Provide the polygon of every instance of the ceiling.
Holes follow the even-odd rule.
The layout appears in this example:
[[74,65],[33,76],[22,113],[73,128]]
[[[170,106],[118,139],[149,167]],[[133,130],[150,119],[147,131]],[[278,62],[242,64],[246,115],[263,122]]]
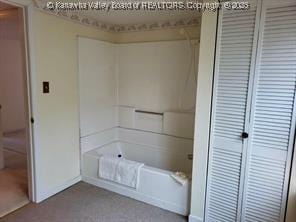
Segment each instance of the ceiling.
[[[197,24],[197,20],[200,16],[200,12],[196,11],[188,10],[144,10],[141,6],[140,10],[93,10],[58,10],[50,11],[46,6],[47,2],[78,3],[82,3],[95,2],[111,4],[110,2],[125,3],[132,3],[139,2],[140,4],[148,2],[161,2],[158,0],[141,1],[139,0],[115,0],[111,1],[101,0],[34,0],[39,8],[51,13],[75,20],[79,22],[85,23],[91,25],[96,24],[97,27],[109,27],[105,29],[118,31],[136,31],[139,26],[142,27],[167,28],[179,26],[192,26]],[[130,29],[131,26],[137,26],[135,29]],[[165,0],[165,2],[174,1],[172,0]],[[176,0],[180,2],[184,2],[184,0]]]

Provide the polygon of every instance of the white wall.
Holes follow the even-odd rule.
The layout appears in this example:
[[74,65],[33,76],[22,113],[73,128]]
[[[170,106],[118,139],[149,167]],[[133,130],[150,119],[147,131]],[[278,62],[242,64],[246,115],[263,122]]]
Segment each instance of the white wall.
[[25,127],[25,104],[24,75],[25,77],[24,63],[22,30],[22,21],[17,9],[11,10],[4,10],[0,12],[5,16],[1,16],[0,23],[0,103],[2,106],[2,124],[3,132],[8,132],[26,128]]
[[[193,123],[194,113],[196,80],[194,76],[193,67],[192,63],[194,58],[190,56],[191,51],[187,41],[152,42],[148,43],[116,44],[80,37],[78,41],[79,43],[79,83],[80,105],[80,123],[81,137],[91,136],[113,127],[118,126],[189,138],[193,138]],[[158,115],[136,112],[137,109],[148,111],[162,112],[164,115]],[[193,111],[190,113],[182,113],[179,111],[189,110]],[[182,107],[179,107],[180,100],[182,100]],[[187,77],[189,84],[185,87]],[[192,65],[192,70],[189,70],[189,65]],[[178,110],[178,112],[170,112],[173,110]]]
[[207,11],[202,14],[200,49],[199,62],[197,96],[196,100],[197,102],[196,109],[195,124],[194,147],[193,153],[194,157],[193,162],[192,185],[191,210],[189,220],[191,222],[199,222],[204,221],[205,194],[206,190],[207,165],[208,153],[208,146],[210,126],[211,103],[212,93],[212,87],[215,50],[216,27],[217,21],[217,13]]
[[117,126],[117,114],[116,112],[117,94],[116,65],[116,45],[111,43],[84,38],[78,38],[79,62],[79,80],[80,110],[80,136],[83,137],[90,134],[97,133],[110,128]]
[[[166,42],[156,42],[144,43],[122,44],[119,45],[118,65],[119,75],[119,105],[124,106],[130,106],[139,109],[161,112],[168,111],[190,109],[194,108],[195,104],[195,93],[196,85],[193,70],[191,72],[189,82],[184,94],[184,87],[189,70],[190,60],[190,48],[187,41],[168,41]],[[183,106],[179,107],[179,99],[182,94]],[[198,55],[198,49],[195,53]],[[199,49],[197,44],[196,48]]]
[[[40,12],[33,8],[30,15],[30,50],[32,95],[34,123],[34,153],[37,202],[41,201],[50,196],[66,188],[76,182],[80,180],[80,160],[79,137],[79,120],[78,103],[79,99],[78,86],[78,46],[77,35],[104,40],[113,40],[113,34],[101,31],[52,16]],[[49,81],[50,85],[50,94],[42,94],[42,81]]]

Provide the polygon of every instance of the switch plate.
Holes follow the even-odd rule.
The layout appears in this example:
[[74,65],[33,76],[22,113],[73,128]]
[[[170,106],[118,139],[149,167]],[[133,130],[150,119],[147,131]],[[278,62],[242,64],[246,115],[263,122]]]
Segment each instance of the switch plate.
[[49,82],[48,81],[44,81],[43,84],[43,92],[44,94],[49,93]]

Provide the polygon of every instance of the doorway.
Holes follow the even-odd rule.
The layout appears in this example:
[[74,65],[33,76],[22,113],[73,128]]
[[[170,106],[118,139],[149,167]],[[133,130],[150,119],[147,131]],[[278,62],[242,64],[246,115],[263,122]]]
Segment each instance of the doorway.
[[27,82],[27,67],[26,44],[24,13],[24,9],[4,2],[0,1],[0,94],[0,184],[0,218],[13,211],[29,203],[31,191],[30,172],[31,172],[30,161],[30,143],[29,104],[29,100]]

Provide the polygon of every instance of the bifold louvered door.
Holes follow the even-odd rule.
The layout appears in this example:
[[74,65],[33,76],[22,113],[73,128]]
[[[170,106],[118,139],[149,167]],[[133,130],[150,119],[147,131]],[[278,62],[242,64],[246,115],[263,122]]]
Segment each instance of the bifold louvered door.
[[296,1],[286,0],[259,0],[250,2],[252,7],[249,11],[229,11],[222,9],[219,15],[213,97],[211,128],[208,173],[205,218],[206,222],[216,221],[218,222],[227,221],[231,222],[240,221],[260,222],[267,221],[275,222],[284,221],[291,159],[294,144],[295,124],[296,61]]
[[253,77],[250,74],[253,65],[252,60],[255,56],[254,48],[257,37],[255,31],[256,23],[258,26],[258,13],[261,9],[257,7],[257,1],[251,1],[251,9],[246,11],[241,11],[221,10],[219,17],[215,72],[214,81],[214,88],[212,118],[210,147],[207,189],[206,214],[206,221],[236,221],[240,216],[240,210],[242,195],[241,188],[242,184],[241,175],[242,175],[243,153],[245,149],[246,143],[242,138],[242,133],[247,130],[248,126],[245,121],[249,118],[250,94],[248,89]]
[[263,2],[259,32],[259,36],[255,76],[254,83],[250,125],[250,137],[248,147],[246,166],[246,172],[244,186],[244,193],[242,209],[242,221],[271,221],[275,222],[284,221],[290,166],[294,140],[295,126],[295,110],[296,56],[296,1],[275,1],[269,0]]

